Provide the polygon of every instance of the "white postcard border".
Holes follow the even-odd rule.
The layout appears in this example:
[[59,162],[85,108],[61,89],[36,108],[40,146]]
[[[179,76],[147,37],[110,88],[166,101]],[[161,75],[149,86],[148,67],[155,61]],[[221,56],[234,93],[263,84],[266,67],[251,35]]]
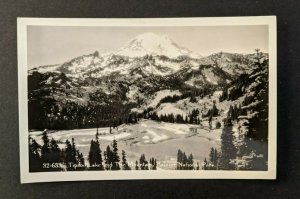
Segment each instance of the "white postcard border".
[[[19,105],[19,134],[20,156],[20,161],[21,183],[61,181],[109,180],[121,180],[144,179],[276,179],[277,116],[277,65],[276,16],[261,16],[257,17],[219,17],[197,18],[162,18],[106,19],[47,18],[17,18],[18,60],[18,83]],[[268,152],[268,171],[241,171],[199,170],[195,171],[177,170],[169,170],[143,171],[139,170],[123,171],[110,171],[106,172],[96,171],[79,171],[29,173],[28,142],[28,127],[27,84],[27,25],[59,26],[152,26],[218,26],[263,25],[268,25],[269,29],[269,129]]]

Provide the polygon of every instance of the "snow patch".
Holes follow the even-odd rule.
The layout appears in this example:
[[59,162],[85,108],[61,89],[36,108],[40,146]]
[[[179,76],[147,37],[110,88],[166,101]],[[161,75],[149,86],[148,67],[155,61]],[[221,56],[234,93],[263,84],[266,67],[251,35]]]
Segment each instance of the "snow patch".
[[169,137],[164,134],[159,135],[159,134],[153,131],[149,130],[146,131],[153,136],[152,141],[155,142],[156,142],[167,139]]
[[99,137],[100,140],[107,140],[111,141],[115,139],[118,140],[118,139],[122,139],[131,135],[130,133],[124,132],[125,133],[121,133],[116,135],[112,135]]
[[178,115],[178,114],[183,116],[183,118],[185,118],[187,114],[183,111],[180,109],[174,106],[176,105],[169,103],[165,103],[160,106],[161,110],[160,109],[157,113],[158,116],[163,115],[173,114],[174,116]]

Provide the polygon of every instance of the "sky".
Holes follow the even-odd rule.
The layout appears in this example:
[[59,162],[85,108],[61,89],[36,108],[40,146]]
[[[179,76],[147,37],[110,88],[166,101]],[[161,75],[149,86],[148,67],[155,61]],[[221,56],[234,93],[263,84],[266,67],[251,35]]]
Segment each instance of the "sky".
[[27,33],[27,51],[28,65],[29,69],[39,66],[64,63],[69,60],[82,55],[90,54],[96,51],[102,53],[114,51],[122,47],[128,41],[140,34],[147,32],[163,35],[168,35],[175,43],[199,54],[205,56],[215,53],[220,52],[241,53],[245,54],[254,52],[254,49],[258,48],[263,52],[268,52],[268,26],[257,25],[255,26],[192,26],[185,27],[181,26],[173,27],[97,27],[75,26],[28,26]]

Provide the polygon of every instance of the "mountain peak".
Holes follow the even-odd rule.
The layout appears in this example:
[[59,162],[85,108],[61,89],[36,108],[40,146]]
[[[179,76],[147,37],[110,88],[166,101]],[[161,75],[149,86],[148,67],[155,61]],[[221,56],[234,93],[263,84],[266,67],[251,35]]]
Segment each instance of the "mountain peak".
[[131,40],[137,40],[135,39],[142,40],[170,40],[170,38],[166,35],[161,35],[150,32],[146,32],[137,36],[133,39]]
[[96,50],[93,54],[94,57],[99,57],[99,52],[97,51]]
[[180,46],[171,40],[168,36],[169,35],[160,35],[149,32],[147,32],[139,35],[129,41],[121,48],[115,52],[115,54],[132,57],[139,57],[151,54],[152,55],[164,55],[173,58],[184,55],[184,56],[188,55],[193,54],[191,51],[185,48]]

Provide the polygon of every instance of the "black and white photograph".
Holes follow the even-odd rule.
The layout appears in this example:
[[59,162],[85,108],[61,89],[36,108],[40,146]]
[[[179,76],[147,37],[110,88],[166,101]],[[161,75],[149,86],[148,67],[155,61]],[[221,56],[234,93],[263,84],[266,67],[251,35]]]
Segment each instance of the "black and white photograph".
[[276,17],[222,17],[216,18],[117,19],[52,19],[18,18],[18,52],[20,135],[21,183],[74,180],[147,179],[197,178],[271,179],[276,178]]

